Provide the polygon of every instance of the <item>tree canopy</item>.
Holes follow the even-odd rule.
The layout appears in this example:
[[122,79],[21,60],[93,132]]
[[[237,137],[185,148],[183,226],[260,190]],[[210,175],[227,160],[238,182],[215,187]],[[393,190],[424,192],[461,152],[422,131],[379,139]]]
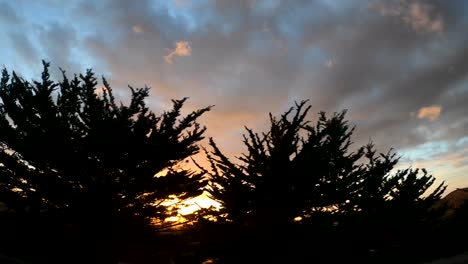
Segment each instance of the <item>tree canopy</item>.
[[[270,113],[270,129],[265,133],[258,133],[248,128],[243,141],[248,151],[234,161],[223,154],[213,139],[210,139],[211,151],[206,151],[212,169],[204,169],[210,176],[209,190],[212,198],[222,204],[218,218],[234,224],[240,224],[256,230],[265,230],[267,234],[276,234],[292,226],[313,227],[318,228],[330,237],[332,231],[341,230],[342,237],[335,242],[339,244],[353,235],[355,239],[371,240],[379,238],[389,240],[394,236],[410,231],[431,219],[431,208],[445,190],[445,184],[441,183],[432,189],[435,178],[427,173],[426,169],[394,169],[399,159],[392,151],[378,154],[372,142],[363,146],[352,146],[351,137],[355,129],[345,119],[345,111],[328,116],[324,112],[320,112],[314,125],[307,119],[310,106],[303,100],[277,118]],[[351,242],[342,248],[353,246]]]
[[163,220],[173,213],[162,203],[168,199],[184,200],[201,194],[205,184],[202,174],[179,166],[199,151],[199,143],[206,129],[197,123],[197,119],[211,108],[206,107],[182,116],[180,111],[187,99],[173,100],[173,108],[158,116],[150,111],[144,100],[149,96],[149,88],[133,88],[129,86],[131,98],[128,104],[116,101],[109,83],[103,77],[101,87],[91,69],[70,79],[62,69],[62,81],[52,81],[49,72],[49,63],[43,62],[43,72],[40,80],[30,82],[12,72],[3,69],[0,84],[0,201],[5,209],[0,213],[26,217],[47,216],[68,223],[97,225],[102,227],[114,223],[138,223],[145,226],[155,220]]

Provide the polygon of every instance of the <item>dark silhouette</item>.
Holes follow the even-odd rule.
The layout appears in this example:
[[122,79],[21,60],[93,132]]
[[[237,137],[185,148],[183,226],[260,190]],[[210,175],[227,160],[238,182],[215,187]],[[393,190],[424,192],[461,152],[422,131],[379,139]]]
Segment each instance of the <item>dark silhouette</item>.
[[[180,111],[187,98],[173,101],[173,109],[158,116],[151,112],[145,104],[145,99],[149,94],[149,88],[130,88],[131,99],[128,105],[115,102],[111,87],[103,77],[103,87],[99,89],[94,73],[90,70],[69,80],[63,70],[63,81],[55,82],[50,79],[48,63],[43,62],[44,68],[41,81],[28,82],[14,73],[10,74],[4,68],[0,84],[0,189],[2,250],[14,249],[26,256],[29,249],[51,250],[44,255],[51,257],[69,250],[71,255],[87,257],[96,254],[117,256],[126,254],[122,251],[125,246],[142,249],[142,242],[148,234],[145,228],[152,223],[162,221],[173,213],[161,203],[170,197],[182,200],[201,194],[204,185],[203,174],[181,168],[180,164],[199,151],[198,145],[206,129],[197,123],[197,119],[211,107],[204,108],[181,117]],[[167,169],[167,175],[163,177],[154,176]],[[71,259],[56,261],[69,264]],[[36,254],[30,258],[39,258]],[[49,263],[54,260],[44,259]]]
[[[467,204],[460,206],[447,221],[446,206],[439,200],[446,187],[443,183],[433,187],[435,179],[423,169],[394,170],[399,160],[391,151],[378,154],[372,143],[362,146],[353,146],[351,140],[354,130],[345,119],[345,112],[335,113],[330,117],[321,111],[314,125],[306,119],[310,108],[305,100],[297,104],[279,117],[270,116],[270,127],[267,133],[257,133],[248,128],[243,141],[248,150],[234,162],[223,154],[211,138],[211,151],[205,150],[212,168],[195,172],[180,165],[197,153],[205,130],[196,120],[211,108],[199,109],[183,117],[180,112],[187,98],[173,101],[173,108],[159,116],[151,112],[145,103],[150,88],[135,89],[130,86],[131,98],[128,104],[116,103],[110,86],[103,77],[103,88],[98,88],[97,80],[91,70],[70,80],[62,70],[63,81],[55,82],[50,80],[48,63],[43,62],[44,68],[41,81],[29,82],[5,69],[0,80],[0,242],[0,255],[4,260],[21,259],[31,263],[116,263],[120,261],[132,263],[200,263],[208,258],[214,263],[414,263],[461,252],[466,248],[462,245],[453,250],[436,242],[447,238],[447,234],[463,230],[462,235],[466,235]],[[160,224],[176,212],[162,203],[169,198],[183,200],[199,195],[205,188],[209,191],[212,198],[222,204],[221,208],[202,209],[187,217],[191,223],[176,231]]]
[[422,242],[423,237],[430,240],[430,235],[426,235],[429,227],[441,214],[431,209],[445,189],[443,182],[427,193],[435,179],[424,170],[412,169],[392,171],[399,160],[392,152],[377,154],[372,143],[352,149],[351,137],[353,130],[345,119],[345,112],[337,113],[330,117],[321,111],[315,126],[305,119],[310,108],[305,100],[277,118],[270,114],[270,128],[268,132],[259,134],[248,128],[243,140],[247,150],[236,163],[227,158],[210,138],[211,151],[206,153],[212,169],[204,171],[210,174],[209,192],[212,198],[221,203],[222,207],[216,216],[219,223],[213,227],[214,242],[206,242],[217,250],[221,259],[237,262],[275,260],[282,259],[290,263],[307,259],[327,263],[335,261],[358,259],[362,261],[393,261],[399,257],[410,262],[412,256],[423,254],[415,243]]

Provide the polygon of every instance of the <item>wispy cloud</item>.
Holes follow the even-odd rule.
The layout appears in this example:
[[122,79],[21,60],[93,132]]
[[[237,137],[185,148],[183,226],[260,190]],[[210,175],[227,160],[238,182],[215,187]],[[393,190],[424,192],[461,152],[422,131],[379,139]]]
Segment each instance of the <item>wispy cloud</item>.
[[373,6],[384,16],[392,16],[400,18],[407,25],[415,31],[420,32],[432,32],[441,33],[444,29],[444,22],[440,14],[437,14],[434,7],[428,3],[416,1],[407,1],[404,0],[400,1],[384,1],[378,2]]
[[175,43],[175,47],[176,46],[173,50],[169,49],[170,53],[168,55],[164,56],[164,59],[167,63],[172,64],[174,63],[173,58],[178,56],[179,57],[183,57],[190,56],[192,52],[192,49],[189,42],[185,41],[179,41]]

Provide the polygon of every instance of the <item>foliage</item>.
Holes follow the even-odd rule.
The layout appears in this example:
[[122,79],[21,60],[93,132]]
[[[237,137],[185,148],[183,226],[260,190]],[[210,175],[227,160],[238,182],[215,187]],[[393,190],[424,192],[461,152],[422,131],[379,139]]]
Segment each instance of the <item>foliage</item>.
[[[352,146],[351,137],[354,131],[345,119],[345,111],[328,116],[322,111],[319,115],[316,124],[312,126],[306,119],[310,106],[303,100],[277,118],[270,114],[270,127],[268,132],[259,134],[248,128],[244,140],[247,151],[234,162],[223,154],[212,139],[210,139],[211,151],[205,151],[212,168],[204,171],[210,174],[209,190],[212,198],[221,203],[222,209],[218,219],[249,227],[256,232],[260,230],[275,237],[281,232],[295,226],[313,231],[316,240],[320,231],[324,236],[334,241],[334,247],[349,248],[362,243],[376,246],[383,239],[387,244],[396,243],[393,238],[433,219],[430,209],[446,189],[443,183],[428,191],[436,180],[424,170],[414,169],[394,170],[399,160],[392,152],[377,154],[373,143],[358,147]],[[338,236],[334,240],[332,233]],[[286,241],[295,241],[291,238]]]
[[[63,81],[56,82],[51,80],[48,63],[43,62],[44,67],[40,81],[29,82],[16,74],[3,69],[0,84],[0,165],[0,202],[8,209],[0,213],[26,218],[47,217],[56,221],[71,224],[100,227],[125,224],[145,225],[156,219],[163,220],[172,213],[162,203],[171,197],[183,200],[201,194],[204,185],[203,174],[181,168],[181,164],[199,151],[199,143],[206,129],[197,123],[197,119],[211,108],[209,107],[194,111],[185,116],[181,116],[181,110],[187,98],[173,101],[173,108],[158,116],[151,112],[144,101],[149,95],[149,88],[130,88],[131,98],[128,104],[117,103],[109,84],[104,77],[100,88],[92,70],[87,70],[85,74],[69,79],[62,69]],[[166,171],[167,176],[155,177]],[[75,233],[83,233],[78,228]]]

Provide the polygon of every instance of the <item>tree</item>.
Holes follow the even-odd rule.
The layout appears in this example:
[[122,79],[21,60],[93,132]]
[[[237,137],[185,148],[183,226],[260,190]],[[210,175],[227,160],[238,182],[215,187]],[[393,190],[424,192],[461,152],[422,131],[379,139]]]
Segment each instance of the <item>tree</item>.
[[163,204],[168,198],[182,200],[201,194],[204,185],[203,174],[182,168],[181,164],[200,150],[198,144],[202,139],[206,128],[199,125],[196,120],[211,108],[205,107],[181,117],[181,109],[187,98],[173,101],[173,108],[157,117],[144,103],[149,94],[149,87],[133,89],[130,85],[131,97],[129,104],[117,103],[110,85],[104,77],[100,88],[92,70],[87,70],[86,74],[77,76],[70,80],[62,69],[63,80],[59,82],[52,81],[49,72],[49,63],[43,62],[42,79],[38,81],[28,82],[14,72],[10,75],[7,70],[3,69],[0,84],[0,202],[8,209],[1,214],[22,215],[26,218],[47,216],[51,219],[78,226],[95,225],[97,229],[114,224],[124,227],[131,224],[146,225],[155,220],[163,220],[172,214]]
[[[290,227],[299,226],[304,234],[304,228],[316,230],[311,233],[316,243],[327,244],[318,238],[321,231],[324,235],[322,239],[332,239],[336,248],[341,242],[341,249],[351,249],[358,244],[368,248],[380,246],[378,239],[383,239],[385,243],[390,244],[392,235],[403,234],[428,221],[431,215],[429,211],[445,190],[444,182],[438,185],[433,191],[426,193],[436,180],[424,170],[410,169],[393,171],[398,159],[392,152],[377,154],[372,143],[358,147],[352,146],[351,137],[354,131],[345,119],[345,111],[328,117],[323,111],[319,114],[317,122],[313,127],[306,119],[310,106],[303,100],[278,118],[270,115],[270,128],[268,132],[259,134],[248,128],[244,140],[247,151],[234,162],[223,154],[212,139],[210,139],[211,151],[205,151],[212,168],[204,171],[209,174],[209,191],[213,199],[221,203],[220,219],[235,224],[241,224],[248,227],[251,234],[257,233],[257,237],[278,237],[281,232],[289,233]],[[295,241],[283,237],[277,240]],[[265,230],[262,234],[258,235],[259,230]]]

